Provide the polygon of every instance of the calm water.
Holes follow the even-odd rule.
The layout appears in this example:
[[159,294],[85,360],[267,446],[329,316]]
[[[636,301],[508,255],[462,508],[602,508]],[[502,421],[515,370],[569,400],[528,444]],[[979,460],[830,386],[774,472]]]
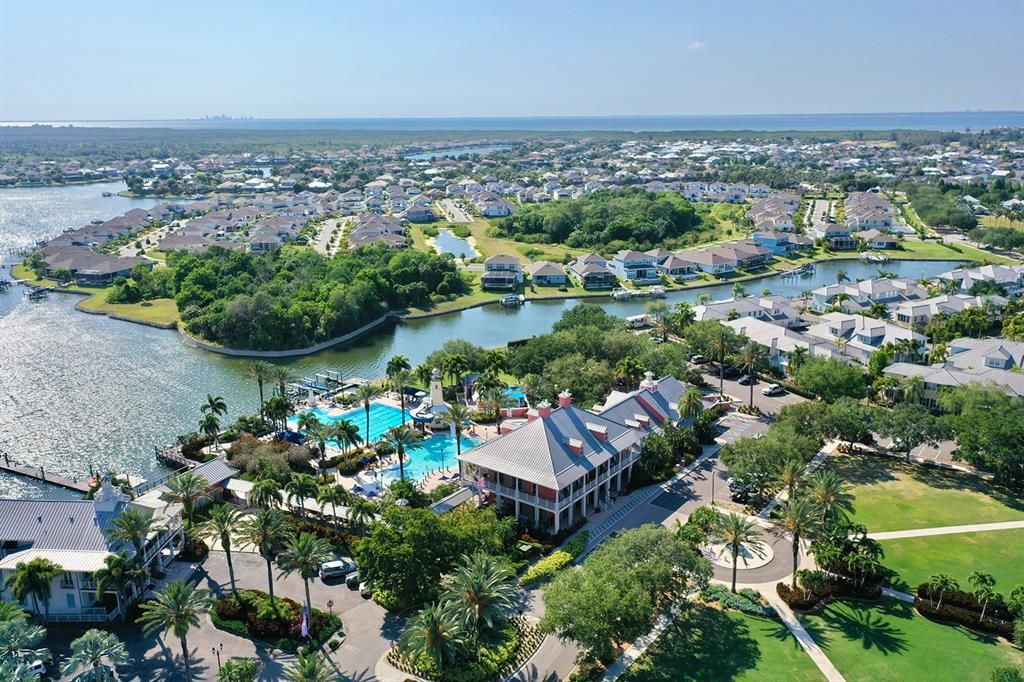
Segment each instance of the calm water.
[[[245,361],[212,354],[187,346],[176,333],[79,313],[72,308],[78,297],[56,294],[37,304],[24,301],[20,286],[0,296],[0,452],[62,474],[84,476],[92,466],[147,476],[161,469],[153,457],[153,446],[171,443],[177,434],[197,429],[199,407],[208,393],[225,397],[232,417],[258,409],[256,384],[245,376]],[[328,368],[339,369],[347,376],[381,377],[389,357],[403,353],[416,365],[448,339],[461,338],[490,348],[545,332],[574,301],[531,302],[521,308],[483,307],[443,316],[410,321],[367,336],[348,346],[287,362],[297,374],[308,374]],[[746,285],[751,294],[767,288],[778,294],[797,295],[824,282],[833,282],[840,268],[853,279],[875,275],[878,267],[857,262],[821,264],[813,277],[790,279],[775,277]],[[915,278],[931,277],[955,265],[949,262],[891,262],[884,269]],[[0,496],[44,494],[40,485],[0,476]],[[615,302],[599,298],[595,303],[622,317],[642,312],[647,301]],[[671,295],[668,302],[693,301],[702,291],[718,298],[730,296],[731,284]],[[92,195],[103,190],[95,184],[82,201],[86,207],[76,216],[63,216],[69,225],[82,224],[86,210],[94,210]],[[111,208],[95,217],[108,218],[123,212],[126,200],[99,199]],[[53,199],[69,212],[77,210],[74,203]],[[23,190],[1,190],[0,203],[8,204],[9,193]],[[18,207],[7,207],[5,215],[24,215]],[[82,188],[63,188],[54,192],[80,192]]]
[[434,238],[434,243],[441,253],[449,253],[458,258],[472,258],[479,255],[478,251],[470,244],[468,240],[457,237],[450,229],[439,229],[438,236]]
[[[322,130],[429,131],[622,131],[725,130],[774,131],[783,130],[873,130],[906,129],[941,130],[987,129],[995,127],[1024,125],[1024,111],[949,112],[710,115],[656,116],[511,117],[451,118],[362,118],[220,120],[66,121],[38,122],[45,124],[84,127],[206,129]],[[0,122],[0,126],[11,125],[30,125],[36,122]]]

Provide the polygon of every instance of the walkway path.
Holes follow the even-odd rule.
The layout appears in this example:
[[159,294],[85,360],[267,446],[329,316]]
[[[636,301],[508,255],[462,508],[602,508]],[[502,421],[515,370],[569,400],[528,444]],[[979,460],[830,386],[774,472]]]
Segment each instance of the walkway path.
[[884,587],[882,589],[883,595],[903,602],[914,603],[915,599],[914,595]]
[[761,594],[765,597],[809,656],[829,682],[844,682],[845,678],[841,674],[827,657],[790,609],[776,593],[774,585],[767,585],[760,589]]
[[1020,529],[1024,528],[1024,520],[1014,521],[989,523],[914,529],[899,531],[869,533],[868,537],[877,540],[887,540],[905,538],[933,536],[977,532],[997,531],[1001,530]]
[[652,630],[632,643],[626,650],[612,665],[608,667],[604,675],[600,678],[600,682],[615,682],[660,636],[672,623],[680,611],[682,606],[681,602],[675,602],[667,612],[658,617]]

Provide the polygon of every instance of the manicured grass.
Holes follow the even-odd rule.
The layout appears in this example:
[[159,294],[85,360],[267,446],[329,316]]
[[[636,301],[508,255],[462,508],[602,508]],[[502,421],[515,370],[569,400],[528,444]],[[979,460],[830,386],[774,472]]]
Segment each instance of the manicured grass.
[[[467,225],[478,249],[484,258],[498,254],[507,254],[518,255],[526,261],[549,260],[560,264],[566,255],[574,256],[584,253],[585,251],[557,245],[541,244],[529,244],[508,239],[488,236],[487,231],[493,225],[487,219],[475,218],[473,222]],[[540,255],[526,256],[527,252],[539,251]],[[437,227],[445,227],[442,223]]]
[[781,680],[800,681],[823,680],[822,675],[781,621],[734,612],[725,612],[706,606],[694,604],[683,611],[650,649],[633,664],[620,679],[624,682],[675,682],[683,680],[715,682],[730,680]]
[[902,243],[903,249],[886,251],[892,259],[964,260],[998,264],[1015,263],[1013,259],[974,248],[965,244],[951,245],[936,241],[923,241],[912,239],[907,239]]
[[154,299],[145,303],[125,304],[111,304],[106,301],[106,292],[100,292],[78,303],[81,308],[106,312],[133,320],[168,325],[174,324],[178,318],[178,311],[174,299],[168,298]]
[[917,614],[911,604],[884,598],[880,603],[832,602],[819,613],[799,616],[801,621],[830,660],[849,682],[890,680],[935,682],[939,680],[988,681],[993,670],[1000,667],[1024,665],[1024,653],[997,638],[972,632],[964,628],[932,622]]
[[[17,279],[24,280],[30,285],[42,287],[55,287],[59,284],[54,280],[46,278],[38,278],[34,272],[28,268],[22,263],[18,263],[12,267],[11,272],[12,276]],[[93,288],[79,286],[74,284],[70,284],[61,288],[73,291],[77,291],[93,293],[101,290]]]
[[828,459],[827,466],[834,468],[853,488],[855,511],[854,520],[867,526],[869,531],[876,532],[1018,520],[1024,519],[1024,501],[970,474],[946,471],[932,466],[908,464],[901,460],[882,456],[837,454]]
[[884,540],[880,542],[885,552],[884,565],[893,572],[888,582],[897,589],[913,593],[919,585],[938,573],[946,573],[958,581],[962,589],[969,590],[968,575],[982,567],[997,579],[996,591],[1006,594],[1015,586],[1024,583],[1024,562],[1021,557],[1024,546],[1024,528],[983,532]]
[[984,216],[979,219],[980,224],[984,227],[1006,227],[1018,230],[1024,230],[1024,221],[1018,221],[1002,216]]

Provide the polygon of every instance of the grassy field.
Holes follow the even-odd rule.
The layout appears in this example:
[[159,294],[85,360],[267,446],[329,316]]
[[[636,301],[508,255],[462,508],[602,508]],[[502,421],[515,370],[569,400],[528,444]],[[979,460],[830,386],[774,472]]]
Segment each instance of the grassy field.
[[865,524],[870,531],[876,532],[1018,520],[1024,519],[1024,500],[1007,493],[972,475],[947,471],[928,466],[908,464],[898,459],[867,455],[834,455],[825,465],[835,469],[851,485],[855,500],[855,521]]
[[816,614],[799,616],[801,621],[827,656],[849,682],[890,680],[935,682],[939,680],[988,681],[993,670],[1000,667],[1024,665],[1024,653],[997,638],[971,632],[963,628],[934,623],[916,614],[911,604],[886,599],[876,604],[849,602],[833,602]]
[[685,680],[705,682],[735,680],[787,680],[797,682],[824,679],[817,668],[781,621],[733,612],[725,612],[695,603],[680,614],[654,645],[619,678],[623,682],[675,682]]
[[974,248],[964,244],[950,245],[936,241],[924,241],[908,239],[903,242],[903,250],[886,251],[894,259],[899,259],[960,260],[976,261],[995,264],[1003,264],[1016,263],[1013,259]]
[[1014,585],[1024,584],[1024,562],[1021,557],[1024,546],[1024,529],[1013,529],[880,541],[885,552],[884,565],[893,572],[889,582],[894,588],[913,593],[919,584],[926,581],[934,574],[945,573],[955,578],[963,589],[969,589],[968,575],[981,567],[997,579],[996,591],[1007,593]]
[[988,216],[984,216],[979,218],[980,225],[984,227],[999,227],[1010,228],[1018,230],[1024,230],[1024,222],[1010,219],[1006,217]]
[[81,308],[109,313],[137,321],[168,325],[174,324],[178,318],[178,311],[174,299],[168,298],[156,299],[142,303],[130,304],[113,304],[106,302],[106,292],[100,292],[78,303]]

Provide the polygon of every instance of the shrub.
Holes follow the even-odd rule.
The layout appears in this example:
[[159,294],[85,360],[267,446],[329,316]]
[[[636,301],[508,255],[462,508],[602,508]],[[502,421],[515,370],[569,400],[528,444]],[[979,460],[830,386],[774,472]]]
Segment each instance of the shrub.
[[1019,648],[1024,649],[1024,617],[1023,617],[1016,620],[1014,626],[1014,642]]
[[994,682],[1024,682],[1024,672],[1017,668],[1013,667],[1002,667],[993,671],[990,679]]
[[971,629],[1000,635],[1009,639],[1014,636],[1014,624],[1009,621],[989,616],[987,612],[984,620],[979,620],[980,613],[972,610],[949,604],[944,599],[941,607],[936,608],[929,599],[918,597],[914,603],[917,610],[920,614],[933,620],[950,622],[962,625]]
[[796,610],[810,610],[818,607],[831,594],[827,585],[822,591],[806,591],[798,588],[794,589],[788,584],[780,582],[776,587],[777,594],[787,605]]
[[723,585],[713,584],[703,590],[700,594],[702,600],[711,603],[718,603],[725,608],[766,617],[774,617],[776,613],[757,592],[749,588],[745,588],[739,594],[734,594]]
[[[211,613],[211,619],[217,627],[241,636],[276,643],[277,647],[287,651],[294,651],[304,642],[301,635],[302,609],[295,601],[284,597],[275,597],[276,612],[271,606],[269,596],[257,590],[240,590],[236,595],[225,597],[216,602]],[[313,608],[310,625],[315,636],[309,643],[314,649],[322,646],[342,625],[339,617]]]
[[583,530],[565,543],[561,549],[565,552],[571,555],[573,559],[578,558],[586,548],[589,538],[589,531]]
[[[980,614],[983,607],[973,594],[959,590],[944,592],[942,599],[942,606],[950,605]],[[988,603],[985,609],[986,616],[1001,620],[1012,621],[1013,616],[1002,595],[997,593]],[[932,595],[927,583],[923,583],[917,589],[916,596],[930,601],[938,602],[938,594]]]
[[572,562],[574,558],[573,555],[566,551],[558,550],[538,562],[528,570],[526,574],[520,579],[519,583],[520,587],[524,587],[549,579],[561,569]]

